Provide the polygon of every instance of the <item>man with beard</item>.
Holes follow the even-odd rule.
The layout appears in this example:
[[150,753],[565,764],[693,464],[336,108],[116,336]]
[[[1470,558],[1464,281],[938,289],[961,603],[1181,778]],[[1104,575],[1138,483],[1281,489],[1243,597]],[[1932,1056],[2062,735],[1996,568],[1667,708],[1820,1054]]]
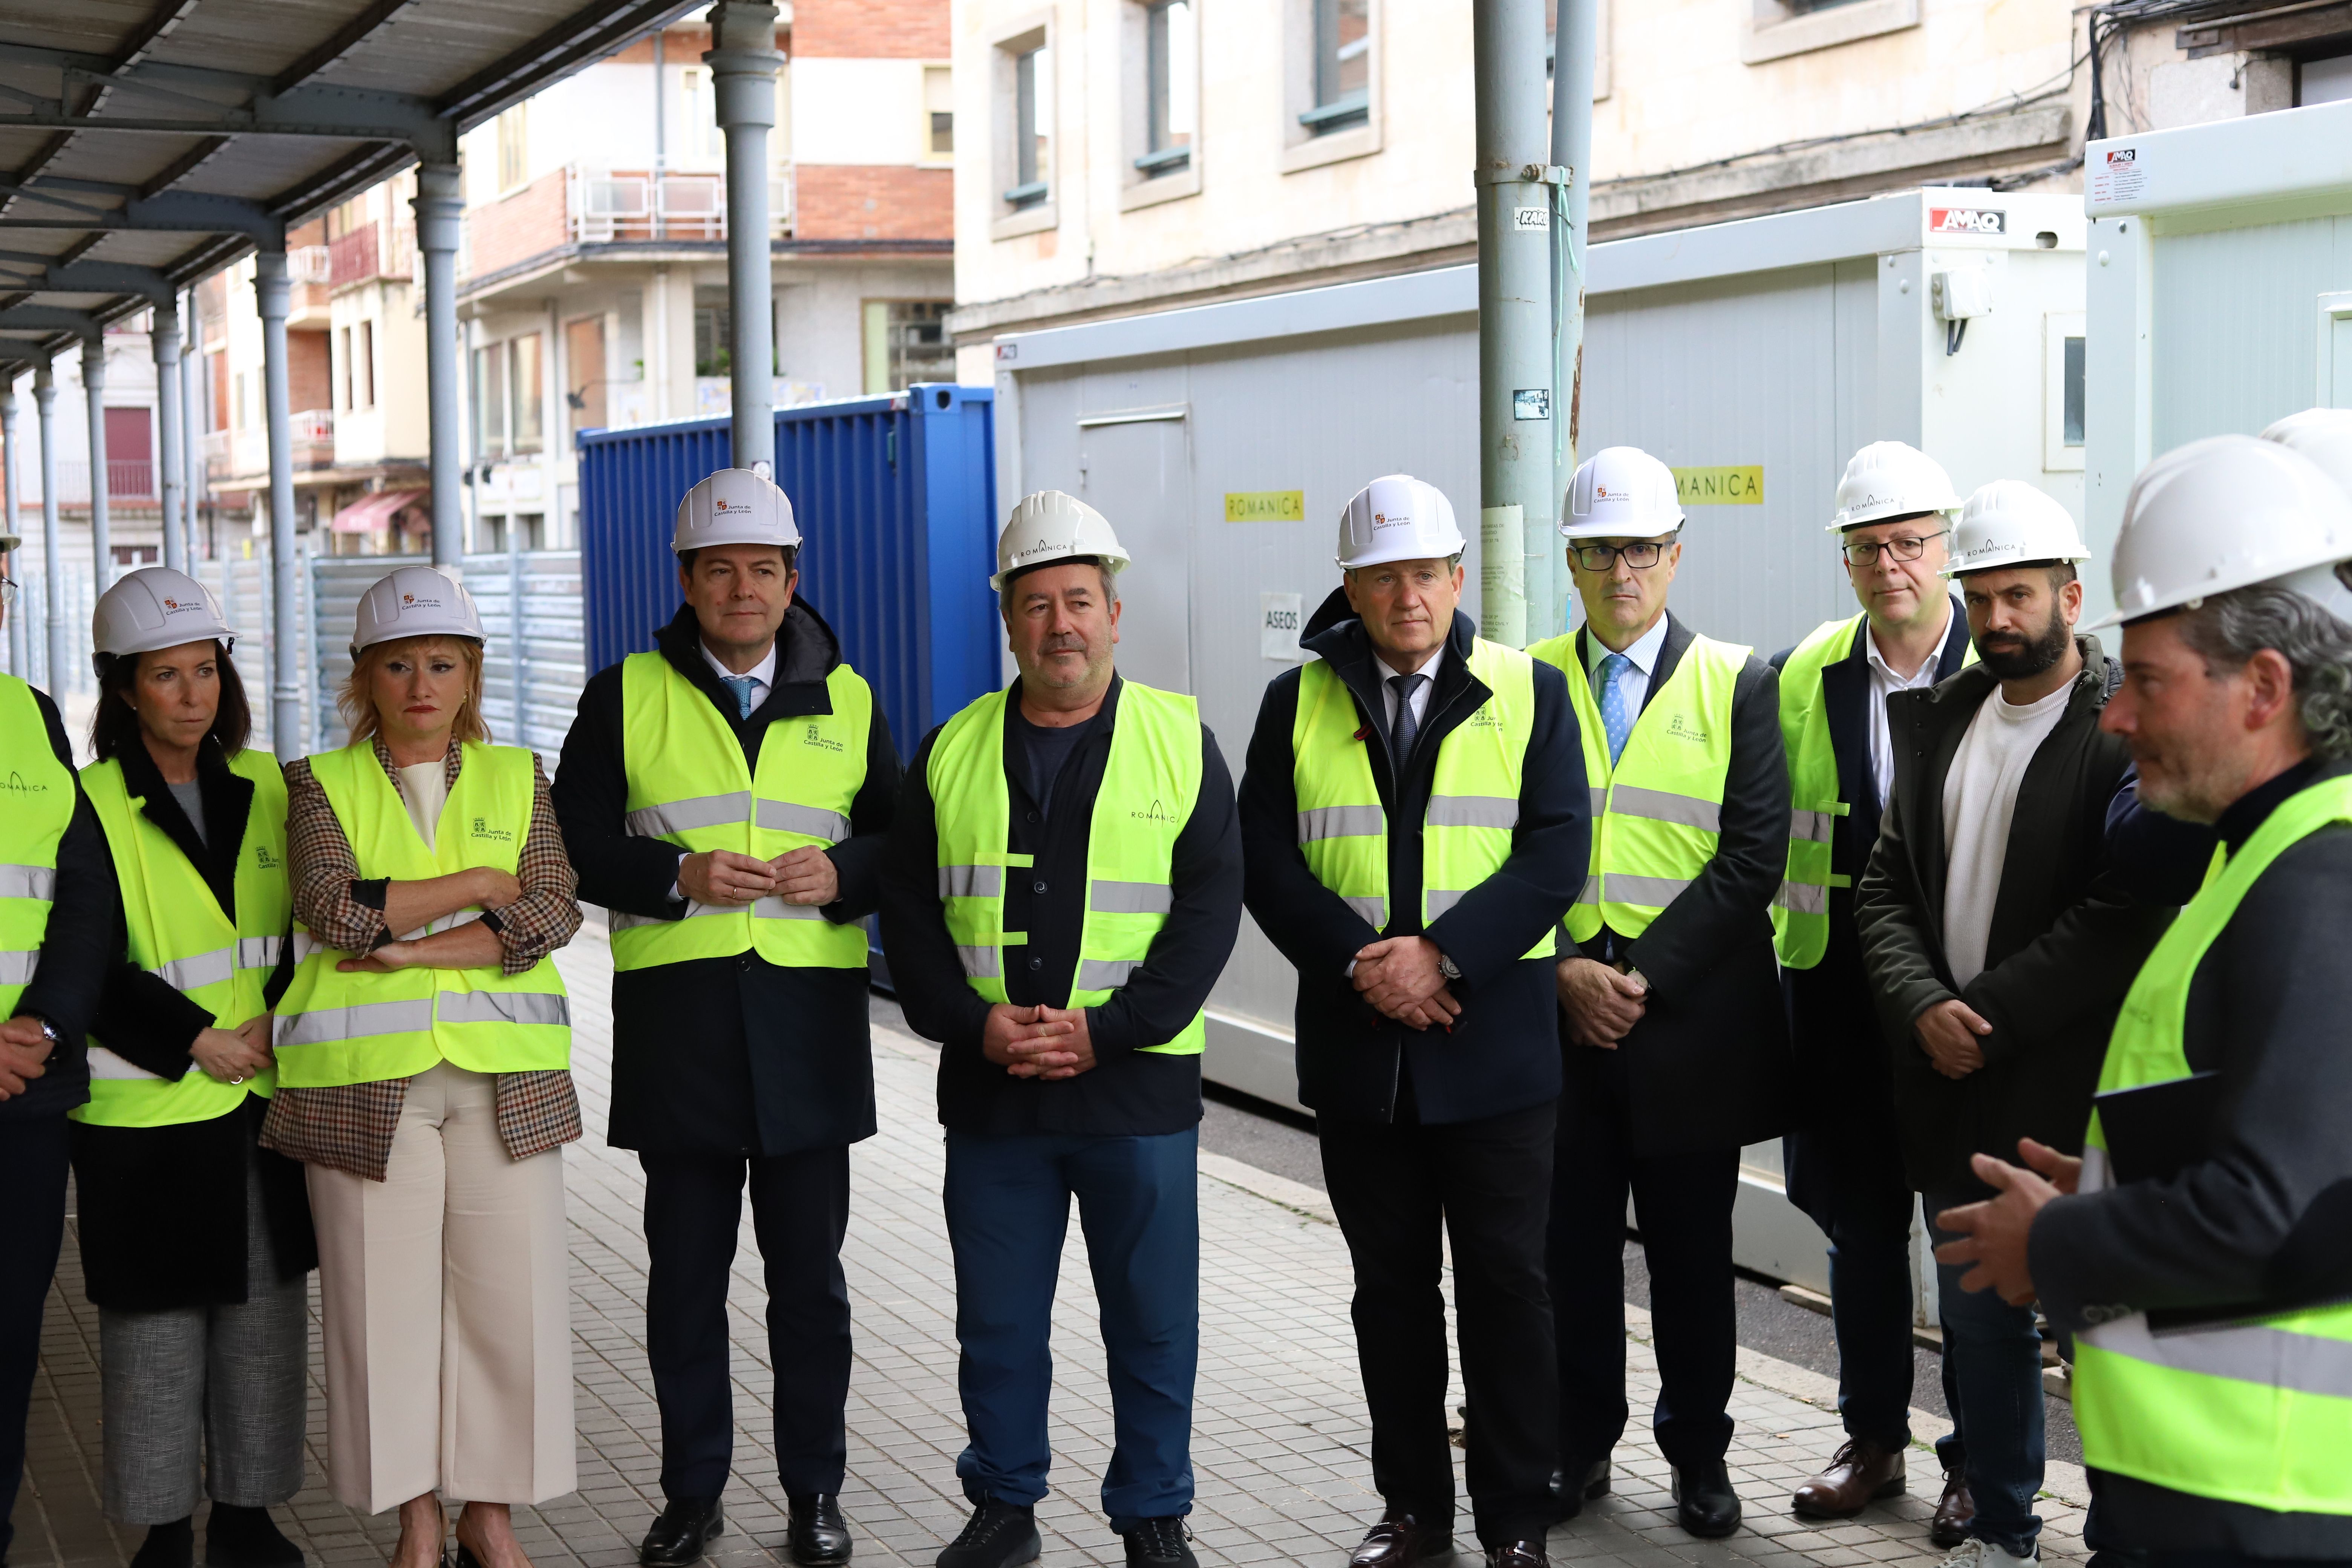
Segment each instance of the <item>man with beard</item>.
[[[1979,662],[1926,691],[1896,693],[1887,706],[1895,768],[1883,829],[1856,897],[1856,923],[1890,1055],[1906,1171],[1931,1215],[1990,1195],[1969,1163],[1976,1153],[2011,1154],[2023,1137],[2071,1152],[2077,1150],[2106,1037],[2126,987],[2165,926],[2169,910],[2135,902],[2115,879],[2106,850],[2105,815],[2130,763],[2126,746],[2098,726],[2119,674],[2093,638],[2073,635],[2083,595],[2074,563],[2087,558],[2070,514],[2026,483],[1997,481],[1977,490],[1964,507],[1948,574],[1959,584]],[[2032,1310],[1960,1289],[1957,1264],[1937,1276],[1948,1387],[1975,1514],[1948,1561],[1958,1568],[2008,1568],[2037,1560],[2038,1517],[2031,1510],[2044,1473],[2041,1345]]]

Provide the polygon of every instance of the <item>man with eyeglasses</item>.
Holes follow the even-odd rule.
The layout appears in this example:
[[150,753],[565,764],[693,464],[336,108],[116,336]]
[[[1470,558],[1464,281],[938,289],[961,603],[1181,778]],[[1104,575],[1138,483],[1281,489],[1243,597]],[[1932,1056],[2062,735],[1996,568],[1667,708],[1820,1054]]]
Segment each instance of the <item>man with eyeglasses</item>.
[[[1792,819],[1785,887],[1772,911],[1791,1019],[1799,1106],[1783,1150],[1790,1198],[1828,1237],[1832,1317],[1839,1350],[1840,1412],[1848,1438],[1824,1470],[1795,1489],[1793,1511],[1812,1518],[1845,1518],[1905,1490],[1913,1373],[1912,1194],[1895,1133],[1891,1074],[1854,925],[1853,888],[1869,860],[1895,767],[1886,702],[1892,694],[1932,687],[1974,659],[1966,619],[1941,579],[1959,498],[1945,468],[1903,442],[1875,441],[1853,454],[1838,486],[1832,531],[1861,614],[1826,623],[1771,661],[1780,672],[1780,721],[1791,784]],[[1956,1546],[1973,1510],[1956,1436],[1937,1447],[1946,1483],[1930,1527],[1937,1544]]]
[[1611,1456],[1627,1424],[1622,1277],[1626,1206],[1631,1192],[1649,1271],[1661,1388],[1654,1416],[1684,1529],[1702,1538],[1730,1534],[1741,1514],[1726,1467],[1736,1354],[1731,1221],[1741,1146],[1780,1135],[1790,1083],[1788,1041],[1776,971],[1770,909],[1784,871],[1790,813],[1774,670],[1746,649],[1703,637],[1666,611],[1684,520],[1672,471],[1634,447],[1607,447],[1576,470],[1561,527],[1586,625],[1528,651],[1562,669],[1578,715],[1595,811],[1588,878],[1565,922],[1572,942],[1555,969],[1564,1061],[1548,1247],[1560,1391],[1559,1516],[1609,1489]]

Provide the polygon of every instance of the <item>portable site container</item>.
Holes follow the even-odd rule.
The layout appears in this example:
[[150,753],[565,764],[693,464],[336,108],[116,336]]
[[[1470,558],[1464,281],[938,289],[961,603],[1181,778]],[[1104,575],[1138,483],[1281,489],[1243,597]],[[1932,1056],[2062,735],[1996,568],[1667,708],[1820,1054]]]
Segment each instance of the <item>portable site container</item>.
[[2132,479],[2151,458],[2194,439],[2222,433],[2255,434],[2277,417],[2314,405],[2352,406],[2352,102],[2336,102],[2091,143],[2086,153],[2087,310],[2092,327],[2087,395],[2088,544],[2098,564],[2087,576],[2086,613],[2103,615],[2113,606],[2105,567]]
[[[776,482],[788,493],[802,536],[802,591],[841,637],[846,659],[876,689],[901,757],[910,757],[925,731],[997,684],[1003,636],[987,581],[994,567],[992,390],[923,383],[898,394],[777,408],[775,416]],[[653,646],[653,636],[681,604],[671,542],[676,508],[692,484],[730,462],[730,420],[721,417],[583,433],[576,438],[581,457],[581,554],[589,673]]]
[[[1867,440],[1904,438],[1940,458],[1963,492],[1993,478],[2028,479],[2080,513],[2083,218],[2079,198],[1933,187],[1817,209],[1601,244],[1589,254],[1582,448],[1636,444],[1680,469],[1691,514],[1673,607],[1699,630],[1771,653],[1856,605],[1826,531],[1844,460]],[[1475,268],[1464,267],[1012,336],[998,345],[999,510],[1026,490],[1063,488],[1105,510],[1136,562],[1123,578],[1121,669],[1138,679],[1194,693],[1237,775],[1265,683],[1297,660],[1297,629],[1339,582],[1332,552],[1338,511],[1355,489],[1380,473],[1409,471],[1446,491],[1471,540],[1466,611],[1477,615],[1477,357]],[[1206,1070],[1213,1081],[1294,1105],[1293,971],[1247,921],[1210,1006]],[[1822,1280],[1821,1237],[1780,1197],[1778,1146],[1765,1146],[1748,1160],[1760,1219],[1743,1215],[1742,1262],[1785,1278]]]

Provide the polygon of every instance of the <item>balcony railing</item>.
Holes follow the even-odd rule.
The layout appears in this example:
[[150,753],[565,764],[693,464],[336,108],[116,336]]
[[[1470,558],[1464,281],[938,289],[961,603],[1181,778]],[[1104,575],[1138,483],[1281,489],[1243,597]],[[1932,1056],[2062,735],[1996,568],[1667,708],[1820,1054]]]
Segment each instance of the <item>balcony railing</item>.
[[152,499],[155,494],[155,465],[151,458],[110,458],[107,464],[108,492],[110,498],[137,499]]
[[382,273],[378,224],[371,222],[336,238],[326,247],[330,254],[329,283],[332,287],[341,287],[374,279]]
[[[240,428],[205,432],[202,437],[207,479],[215,480],[248,477],[268,472],[268,449],[266,427],[258,424]],[[291,463],[296,470],[311,470],[332,466],[334,459],[334,412],[331,408],[298,411],[289,416],[289,432],[292,441]]]
[[331,280],[331,247],[328,246],[307,246],[289,248],[287,253],[289,281],[299,284],[325,284]]
[[[574,165],[567,171],[567,216],[571,241],[587,244],[655,240],[718,240],[727,237],[724,175],[715,174],[589,170]],[[793,183],[786,174],[769,182],[771,237],[782,238],[791,235]]]

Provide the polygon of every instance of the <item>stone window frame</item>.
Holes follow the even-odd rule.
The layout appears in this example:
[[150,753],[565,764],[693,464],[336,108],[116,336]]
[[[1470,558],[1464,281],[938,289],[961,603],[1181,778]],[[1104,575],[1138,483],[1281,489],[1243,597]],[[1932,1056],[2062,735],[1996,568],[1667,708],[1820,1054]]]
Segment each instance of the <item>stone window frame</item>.
[[1782,0],[1750,0],[1742,19],[1741,58],[1750,66],[1915,27],[1922,19],[1922,0],[1854,0],[1817,9],[1801,10]]

